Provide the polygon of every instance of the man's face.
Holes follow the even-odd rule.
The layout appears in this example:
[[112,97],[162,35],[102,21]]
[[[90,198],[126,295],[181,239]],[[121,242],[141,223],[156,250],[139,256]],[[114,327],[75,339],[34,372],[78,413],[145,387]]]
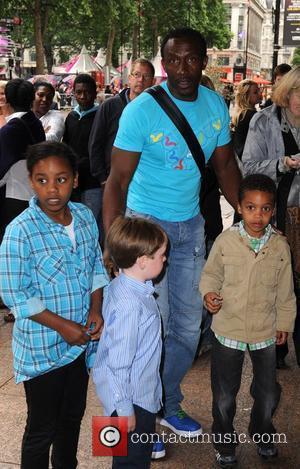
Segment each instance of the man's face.
[[76,83],[75,85],[74,92],[75,98],[79,105],[81,110],[87,110],[93,107],[96,96],[96,93],[93,88],[86,83]]
[[201,57],[199,47],[191,38],[171,38],[166,44],[164,48],[164,58],[162,59],[162,63],[168,76],[168,85],[173,96],[179,99],[187,101],[192,101],[196,99],[198,94],[198,88],[202,73],[206,66],[207,62],[207,57]]
[[130,91],[130,99],[132,100],[140,94],[146,89],[150,87],[154,84],[154,78],[151,69],[146,65],[141,64],[137,63],[134,67],[131,73],[128,78]]

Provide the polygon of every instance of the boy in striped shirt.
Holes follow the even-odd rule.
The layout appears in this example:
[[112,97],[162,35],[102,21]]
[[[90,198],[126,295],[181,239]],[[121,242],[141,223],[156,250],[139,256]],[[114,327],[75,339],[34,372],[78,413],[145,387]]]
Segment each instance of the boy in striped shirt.
[[126,416],[128,420],[128,455],[113,457],[113,468],[132,467],[143,469],[150,467],[152,449],[151,436],[147,442],[132,440],[133,431],[135,435],[147,434],[152,436],[155,432],[155,424],[156,414],[161,408],[162,389],[159,371],[161,356],[161,320],[154,296],[152,280],[157,278],[161,272],[166,258],[167,238],[163,230],[157,225],[144,219],[118,217],[109,230],[106,242],[106,247],[114,265],[114,271],[120,269],[119,275],[110,283],[105,294],[103,307],[104,327],[98,349],[93,371],[93,377],[98,396],[104,408],[105,416]]

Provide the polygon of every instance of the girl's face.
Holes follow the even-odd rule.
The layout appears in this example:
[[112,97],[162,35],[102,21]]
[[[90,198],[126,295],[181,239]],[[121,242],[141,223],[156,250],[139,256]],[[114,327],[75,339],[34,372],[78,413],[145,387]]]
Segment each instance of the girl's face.
[[77,187],[78,181],[78,176],[74,174],[70,164],[65,159],[55,156],[50,156],[39,161],[34,165],[30,179],[31,185],[37,196],[40,208],[52,219],[57,222],[63,224],[66,218],[66,209],[72,193],[73,189]]
[[2,106],[6,104],[5,91],[5,87],[0,87],[0,106]]
[[259,87],[255,84],[253,84],[250,86],[249,93],[249,104],[254,107],[255,107],[256,104],[260,103],[262,97],[261,94]]

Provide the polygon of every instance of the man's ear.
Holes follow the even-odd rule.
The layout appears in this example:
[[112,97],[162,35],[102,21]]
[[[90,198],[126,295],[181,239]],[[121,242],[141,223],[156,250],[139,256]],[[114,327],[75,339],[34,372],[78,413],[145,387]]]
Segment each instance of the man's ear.
[[205,70],[207,66],[208,60],[208,56],[206,55],[203,60],[202,65],[202,70]]
[[242,213],[240,204],[238,204],[237,209],[238,213],[241,214]]

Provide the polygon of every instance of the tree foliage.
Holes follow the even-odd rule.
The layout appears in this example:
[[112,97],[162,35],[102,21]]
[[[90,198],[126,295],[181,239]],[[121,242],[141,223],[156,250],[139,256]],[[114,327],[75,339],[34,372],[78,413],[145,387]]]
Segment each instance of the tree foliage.
[[21,29],[15,28],[14,33],[18,42],[22,41],[24,47],[35,45],[37,56],[37,68],[40,72],[44,67],[44,57],[46,57],[47,66],[50,72],[53,60],[53,52],[55,48],[61,51],[62,56],[73,53],[78,53],[84,43],[93,55],[101,46],[107,50],[107,63],[116,65],[119,61],[118,52],[122,49],[126,48],[132,52],[134,57],[141,55],[152,57],[156,54],[158,46],[158,38],[165,35],[170,28],[189,25],[201,31],[207,39],[208,45],[222,48],[227,46],[231,34],[225,23],[225,11],[221,0],[144,0],[65,0],[61,2],[54,0],[0,0],[0,10],[3,16],[9,17],[18,16],[22,18],[23,22]]
[[295,48],[292,60],[292,65],[296,66],[299,65],[300,65],[300,48],[298,47],[296,48]]

